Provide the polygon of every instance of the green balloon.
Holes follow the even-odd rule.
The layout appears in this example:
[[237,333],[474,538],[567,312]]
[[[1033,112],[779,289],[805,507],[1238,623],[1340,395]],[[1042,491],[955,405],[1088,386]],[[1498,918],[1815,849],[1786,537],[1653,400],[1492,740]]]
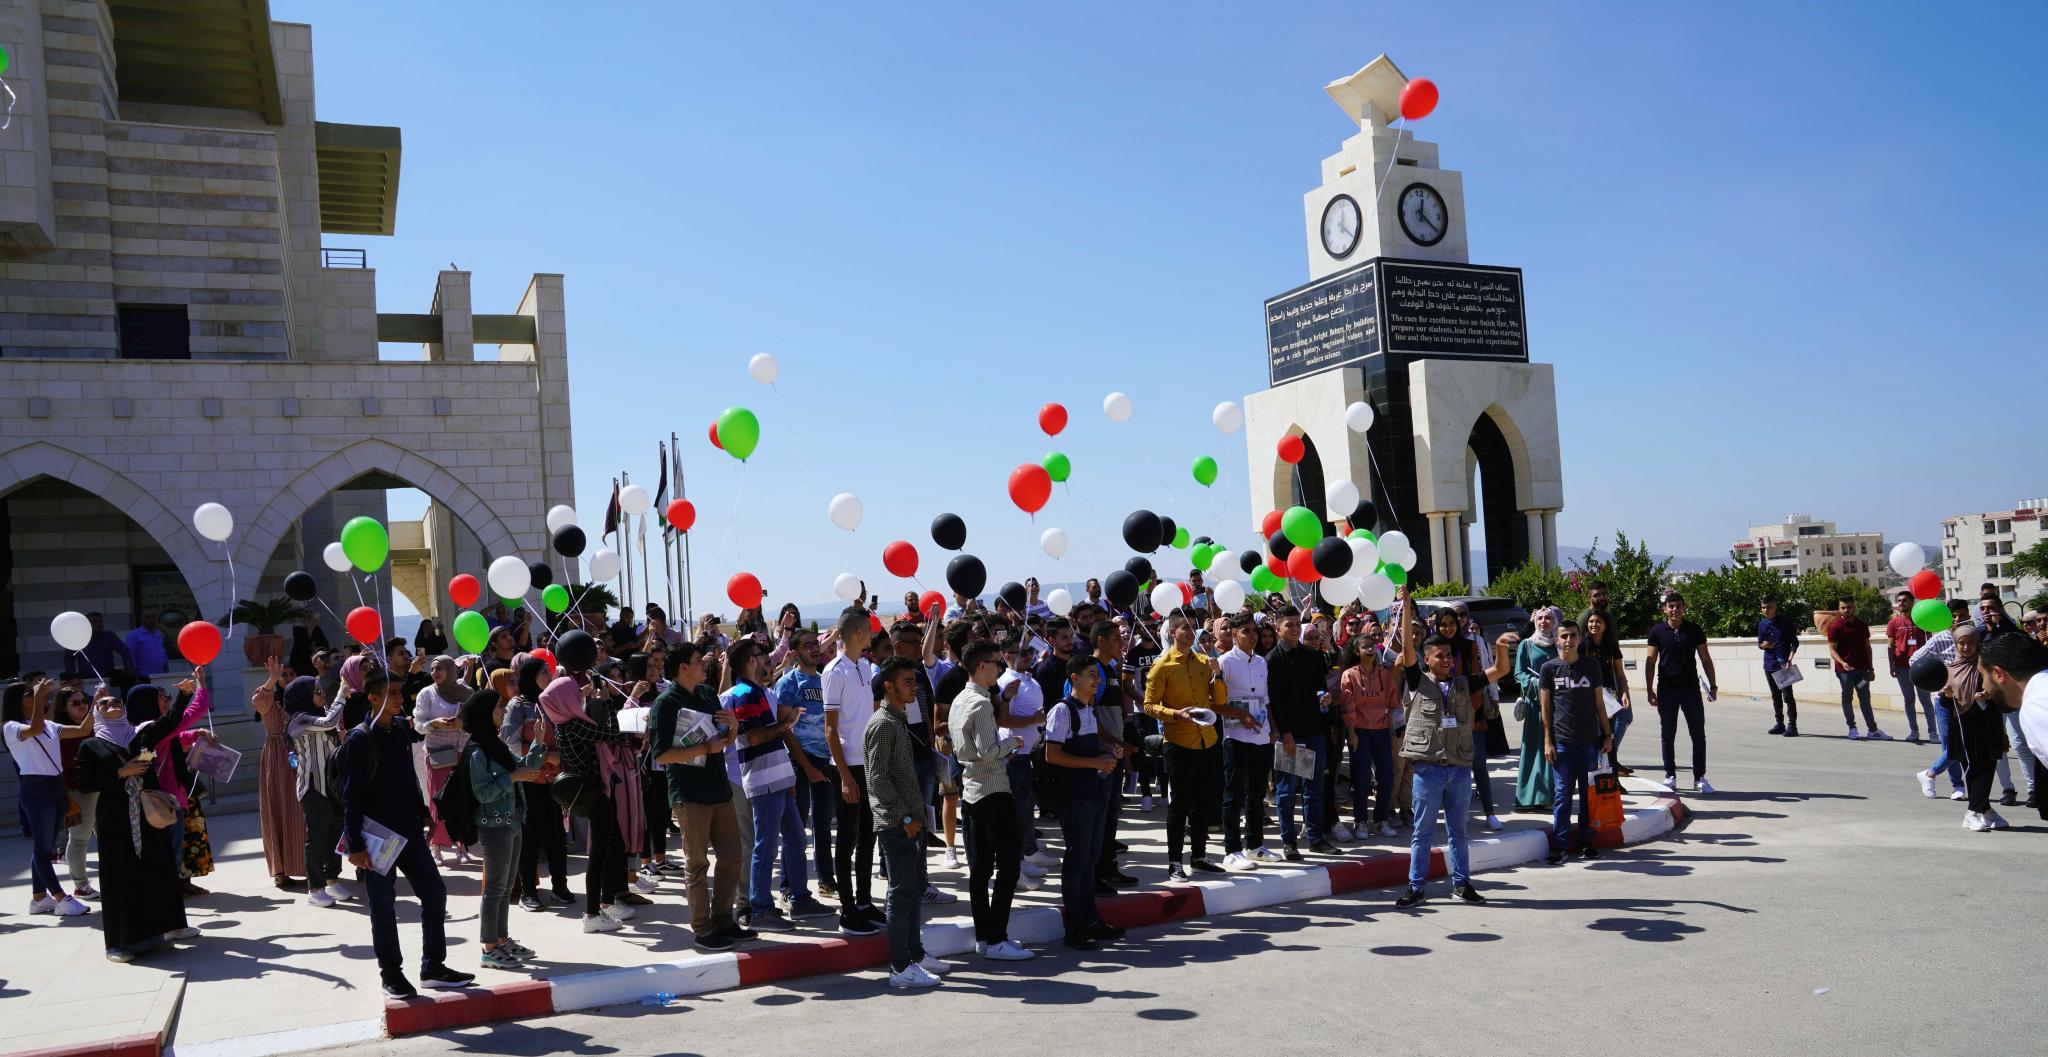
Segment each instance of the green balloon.
[[1191,559],[1195,568],[1206,570],[1211,561],[1217,552],[1216,546],[1212,544],[1200,544],[1195,546],[1191,552]]
[[1407,571],[1396,565],[1389,564],[1382,562],[1380,569],[1388,578],[1396,586],[1406,585],[1408,578]]
[[1353,529],[1348,538],[1361,539],[1377,544],[1377,537],[1372,531],[1363,528]]
[[1948,629],[1951,624],[1951,614],[1946,605],[1938,599],[1922,599],[1915,602],[1910,612],[1911,619],[1917,627],[1932,634]]
[[487,619],[480,613],[472,610],[459,614],[452,623],[452,630],[456,643],[465,653],[480,654],[488,642],[490,631]]
[[1281,590],[1284,585],[1284,581],[1264,565],[1260,565],[1251,573],[1251,584],[1257,590],[1264,592],[1272,592]]
[[1061,452],[1055,451],[1045,455],[1041,461],[1041,465],[1046,471],[1053,482],[1060,483],[1067,481],[1071,473],[1071,463],[1067,455]]
[[356,568],[366,573],[373,572],[384,565],[389,553],[389,538],[385,527],[369,516],[357,516],[344,525],[340,534],[340,541],[345,554]]
[[0,46],[0,73],[4,73],[8,67],[9,63],[9,56],[4,46]]
[[1170,545],[1177,549],[1186,549],[1189,545],[1191,537],[1189,531],[1184,526],[1176,526],[1176,531]]
[[725,452],[744,462],[756,449],[760,436],[760,425],[755,413],[745,408],[736,406],[725,409],[716,420],[719,443]]
[[1314,512],[1305,507],[1296,506],[1288,509],[1282,516],[1282,534],[1297,547],[1312,547],[1323,538],[1323,524]]
[[550,613],[558,614],[568,610],[570,603],[570,596],[566,588],[560,584],[551,584],[543,590],[541,596],[544,608]]
[[1191,472],[1196,481],[1206,487],[1212,485],[1218,476],[1218,464],[1214,458],[1205,454],[1196,458],[1193,462]]

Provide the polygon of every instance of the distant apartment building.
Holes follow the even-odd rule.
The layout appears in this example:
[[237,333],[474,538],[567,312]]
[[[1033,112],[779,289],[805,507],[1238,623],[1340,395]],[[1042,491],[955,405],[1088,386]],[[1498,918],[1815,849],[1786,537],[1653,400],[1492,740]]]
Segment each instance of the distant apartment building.
[[2012,572],[2012,557],[2038,544],[2048,533],[2041,524],[2048,511],[2048,497],[2023,501],[2008,510],[1950,516],[1944,520],[1941,559],[1945,588],[1950,597],[1974,598],[1981,584],[1995,584],[2004,598],[2025,601],[2048,586],[2038,578],[2026,577],[2024,584]]
[[1850,579],[1872,587],[1879,587],[1885,572],[1885,545],[1881,533],[1841,533],[1833,521],[1817,521],[1809,514],[1788,515],[1782,523],[1749,526],[1749,538],[1733,542],[1731,549],[1738,564],[1758,564],[1789,581],[1807,572],[1817,570],[1837,578]]

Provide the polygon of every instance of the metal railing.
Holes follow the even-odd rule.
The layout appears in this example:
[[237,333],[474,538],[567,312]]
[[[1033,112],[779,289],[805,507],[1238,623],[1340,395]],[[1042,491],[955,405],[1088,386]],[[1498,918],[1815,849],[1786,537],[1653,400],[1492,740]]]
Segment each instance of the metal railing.
[[367,268],[366,250],[359,248],[335,248],[322,246],[321,250],[323,267],[332,268]]

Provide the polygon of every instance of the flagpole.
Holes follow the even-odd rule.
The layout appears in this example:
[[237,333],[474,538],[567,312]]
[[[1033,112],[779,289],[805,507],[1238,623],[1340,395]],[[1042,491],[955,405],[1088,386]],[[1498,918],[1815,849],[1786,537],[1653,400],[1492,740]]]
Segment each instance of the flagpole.
[[[630,623],[636,608],[632,595],[632,551],[630,537],[630,515],[625,514],[622,508],[619,529],[619,549],[622,559],[622,578],[621,590],[622,608],[626,611],[623,619]],[[622,471],[618,478],[624,486],[630,486],[630,474]]]

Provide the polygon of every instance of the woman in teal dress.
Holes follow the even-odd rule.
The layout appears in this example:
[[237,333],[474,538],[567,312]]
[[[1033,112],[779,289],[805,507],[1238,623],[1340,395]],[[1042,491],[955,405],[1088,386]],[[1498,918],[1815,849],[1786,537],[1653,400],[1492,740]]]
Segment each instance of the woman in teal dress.
[[1557,606],[1548,606],[1531,615],[1535,633],[1518,643],[1513,673],[1521,695],[1515,709],[1522,719],[1522,734],[1515,795],[1515,812],[1548,812],[1552,801],[1552,769],[1544,754],[1544,734],[1541,710],[1541,688],[1538,674],[1543,665],[1559,655],[1555,637],[1563,613]]

